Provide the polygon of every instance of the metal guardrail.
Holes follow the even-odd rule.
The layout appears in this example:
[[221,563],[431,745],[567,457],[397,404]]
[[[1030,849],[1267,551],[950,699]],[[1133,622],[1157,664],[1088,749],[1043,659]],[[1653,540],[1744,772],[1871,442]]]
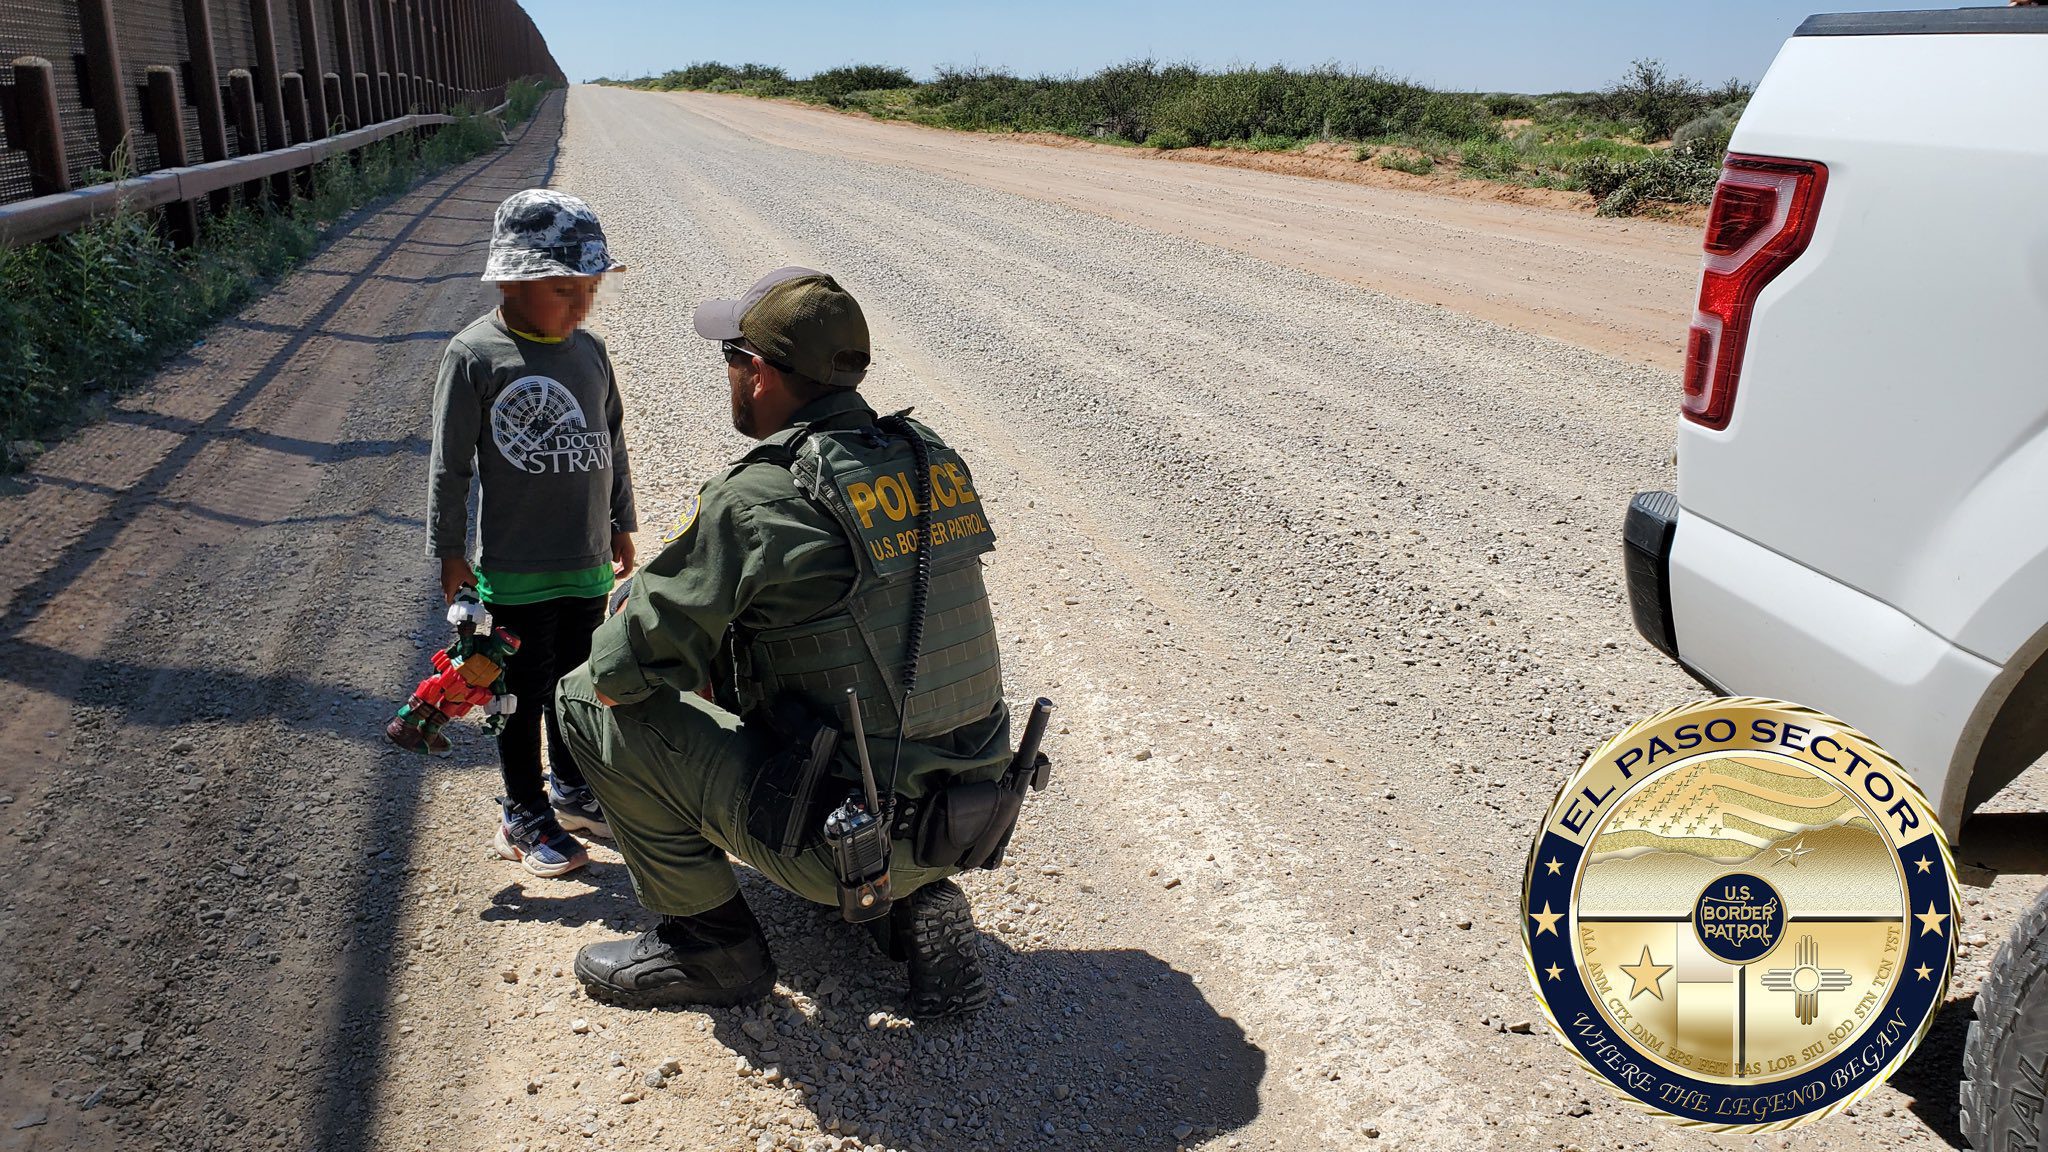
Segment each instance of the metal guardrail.
[[[137,211],[192,201],[257,180],[313,166],[332,156],[364,147],[401,133],[453,123],[458,118],[444,114],[413,114],[328,138],[234,159],[160,170],[149,174],[0,206],[0,247],[14,247],[71,232],[91,221],[125,210]],[[507,105],[502,104],[483,115],[501,116]]]
[[[195,240],[201,205],[222,212],[236,197],[280,207],[311,190],[310,168],[322,159],[409,131],[429,131],[454,121],[458,107],[503,103],[511,80],[524,76],[566,82],[537,28],[517,0],[25,0],[17,21],[3,30],[29,36],[41,54],[16,57],[10,75],[0,74],[0,115],[6,131],[0,154],[0,247],[54,237],[119,209],[160,209],[163,229],[175,245]],[[144,174],[77,188],[93,170]],[[124,68],[123,56],[155,61],[136,73]]]

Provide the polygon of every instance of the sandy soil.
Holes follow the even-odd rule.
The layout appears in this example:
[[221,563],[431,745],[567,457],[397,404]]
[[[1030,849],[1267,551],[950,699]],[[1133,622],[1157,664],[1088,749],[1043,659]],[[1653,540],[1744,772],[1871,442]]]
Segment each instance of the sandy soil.
[[[0,1149],[651,1149],[1810,1149],[1950,1146],[1966,997],[2042,868],[2023,831],[1967,895],[1970,925],[1952,1004],[1912,1065],[1848,1117],[1782,1137],[1680,1134],[1614,1100],[1543,1031],[1522,969],[1517,898],[1528,839],[1564,772],[1619,725],[1697,690],[1630,633],[1615,539],[1628,493],[1664,484],[1677,387],[1670,371],[1542,335],[1543,314],[1504,324],[1430,297],[1454,272],[1539,251],[1587,287],[1676,261],[1658,235],[1516,206],[1347,198],[1394,194],[1193,165],[1113,165],[1087,154],[933,134],[830,137],[770,105],[579,88],[551,103],[517,145],[366,215],[318,258],[0,495],[0,838],[17,864],[0,916]],[[475,277],[490,210],[511,189],[548,181],[592,199],[629,265],[600,316],[624,386],[647,551],[696,484],[745,445],[727,426],[718,356],[687,331],[690,307],[787,261],[834,268],[863,300],[876,336],[875,404],[915,407],[972,461],[1001,544],[989,567],[1011,697],[1057,700],[1053,787],[1033,801],[1010,867],[966,878],[999,1001],[965,1023],[913,1023],[897,1013],[903,977],[854,930],[748,879],[784,974],[770,1000],[752,1009],[631,1013],[591,1004],[566,974],[575,947],[645,924],[609,849],[583,874],[539,882],[487,852],[497,781],[490,744],[467,725],[447,761],[395,755],[379,730],[443,638],[422,539],[428,380],[443,340],[489,303]],[[1377,291],[1240,219],[1405,236],[1415,252]]]

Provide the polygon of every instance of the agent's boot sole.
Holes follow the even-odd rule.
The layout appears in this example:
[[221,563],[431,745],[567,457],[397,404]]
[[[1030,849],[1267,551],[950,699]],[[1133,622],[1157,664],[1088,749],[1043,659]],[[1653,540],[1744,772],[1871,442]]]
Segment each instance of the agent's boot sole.
[[984,1007],[992,997],[977,954],[977,932],[966,895],[950,881],[940,881],[912,893],[912,914],[896,941],[906,954],[910,991],[906,1007],[912,1017],[925,1019],[964,1015]]

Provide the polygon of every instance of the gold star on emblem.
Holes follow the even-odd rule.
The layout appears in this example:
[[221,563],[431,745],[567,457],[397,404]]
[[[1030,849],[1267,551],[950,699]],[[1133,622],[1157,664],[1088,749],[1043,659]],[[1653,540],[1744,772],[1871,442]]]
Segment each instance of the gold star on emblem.
[[1562,974],[1562,969],[1558,966],[1554,964],[1545,969],[1546,976],[1549,980],[1556,981],[1560,979]]
[[1671,966],[1654,964],[1649,947],[1645,944],[1638,963],[1634,965],[1620,965],[1619,969],[1632,980],[1633,985],[1630,995],[1631,1000],[1646,991],[1651,993],[1658,999],[1662,999],[1661,978],[1671,971]]
[[1530,918],[1538,922],[1538,927],[1535,935],[1539,936],[1545,933],[1557,935],[1556,924],[1565,914],[1552,912],[1547,901],[1541,913],[1530,913]]
[[1924,981],[1931,979],[1932,971],[1927,965],[1923,964],[1914,969],[1919,979]]
[[1796,868],[1798,857],[1811,853],[1812,849],[1804,848],[1803,837],[1790,848],[1777,848],[1778,859],[1775,863],[1787,863]]
[[1931,861],[1924,856],[1915,862],[1918,872],[1923,874],[1930,872]]
[[1561,862],[1553,858],[1544,862],[1549,875],[1556,875],[1560,874]]
[[1920,920],[1923,925],[1921,935],[1932,933],[1941,935],[1943,928],[1943,922],[1948,918],[1948,914],[1937,914],[1931,900],[1927,913],[1919,914],[1914,914],[1914,918]]

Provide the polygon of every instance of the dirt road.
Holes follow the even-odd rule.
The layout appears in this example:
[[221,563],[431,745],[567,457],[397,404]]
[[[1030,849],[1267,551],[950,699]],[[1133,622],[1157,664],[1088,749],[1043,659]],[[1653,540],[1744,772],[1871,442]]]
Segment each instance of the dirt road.
[[[872,124],[833,138],[776,106],[575,88],[558,156],[554,103],[517,147],[381,210],[3,498],[0,779],[17,877],[0,920],[15,953],[0,979],[0,1148],[919,1149],[1941,1147],[1954,1138],[1955,1010],[1896,1084],[1823,1129],[1755,1139],[1678,1134],[1616,1102],[1543,1031],[1521,966],[1516,897],[1529,836],[1564,771],[1624,722],[1696,691],[1629,631],[1615,539],[1627,494],[1665,483],[1676,383],[1669,372],[1531,333],[1432,301],[1440,269],[1387,280],[1417,298],[1377,293],[1232,225],[1291,199],[1311,222],[1318,184],[1180,165],[1088,176],[1055,150],[964,139],[889,154]],[[576,946],[643,925],[614,854],[577,876],[540,882],[488,855],[495,759],[472,727],[447,762],[390,755],[378,729],[440,638],[420,529],[429,371],[445,336],[488,305],[474,277],[490,207],[510,189],[547,179],[592,200],[631,271],[599,314],[624,385],[646,553],[695,485],[744,447],[728,426],[718,356],[688,331],[690,308],[784,262],[834,268],[863,301],[877,340],[867,391],[882,410],[912,405],[972,460],[1000,542],[990,570],[1011,696],[1056,699],[1055,772],[1005,870],[966,877],[1001,1000],[965,1024],[913,1025],[895,1014],[902,974],[835,918],[749,882],[784,973],[772,999],[747,1011],[628,1013],[591,1004],[566,972]],[[1489,263],[1552,233],[1561,268],[1669,262],[1662,238],[1623,260],[1624,236],[1564,214],[1459,226]],[[1148,226],[1204,204],[1211,233]],[[1452,209],[1423,204],[1406,225],[1423,237]],[[1966,949],[1961,996],[1989,956]]]
[[1323,277],[1444,307],[1637,362],[1679,368],[1699,266],[1699,228],[1639,219],[1600,219],[1538,206],[1305,177],[1289,178],[1202,163],[1176,163],[1156,153],[1050,139],[1065,146],[881,122],[787,102],[697,93],[671,93],[657,98],[678,102],[692,114],[770,145],[913,170],[1113,219],[1152,232],[1200,241]]

